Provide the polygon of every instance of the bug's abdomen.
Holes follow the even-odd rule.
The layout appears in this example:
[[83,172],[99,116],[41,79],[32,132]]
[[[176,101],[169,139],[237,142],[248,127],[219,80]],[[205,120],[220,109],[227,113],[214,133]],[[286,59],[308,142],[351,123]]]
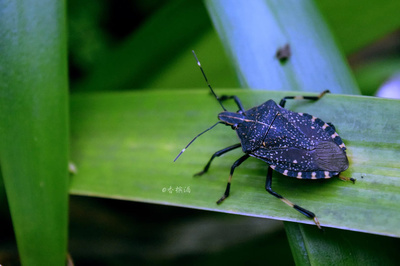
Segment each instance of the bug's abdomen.
[[270,149],[263,147],[258,150],[253,152],[251,155],[266,162],[276,171],[288,176],[304,179],[314,179],[329,178],[338,174],[348,168],[348,161],[345,152],[332,142],[321,142],[314,147],[310,147],[310,149],[297,148],[291,147],[275,149]]

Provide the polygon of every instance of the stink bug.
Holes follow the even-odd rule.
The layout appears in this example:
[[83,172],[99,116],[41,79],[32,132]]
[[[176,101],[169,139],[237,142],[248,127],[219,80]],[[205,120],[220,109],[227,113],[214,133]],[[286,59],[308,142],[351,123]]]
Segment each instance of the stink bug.
[[[241,142],[214,153],[202,171],[194,175],[201,175],[207,172],[213,159],[233,150],[241,147],[244,155],[234,162],[231,167],[228,181],[224,195],[217,201],[218,205],[229,196],[231,181],[235,168],[251,156],[266,162],[269,166],[267,174],[265,187],[268,192],[307,217],[314,220],[316,225],[321,228],[318,219],[314,213],[293,203],[272,190],[272,169],[284,175],[301,179],[325,179],[337,176],[343,179],[348,179],[340,176],[340,172],[345,171],[349,165],[345,150],[345,145],[337,133],[333,125],[306,113],[297,113],[284,108],[287,99],[297,99],[318,100],[330,91],[325,91],[317,96],[288,96],[283,98],[278,105],[271,99],[258,106],[245,110],[237,96],[217,96],[208,81],[206,76],[196,55],[193,50],[193,54],[210,90],[221,106],[224,111],[217,115],[220,121],[196,136],[178,155],[174,161],[183,153],[196,138],[219,124],[225,124],[235,130]],[[238,112],[228,112],[222,102],[229,99],[233,99],[239,108]],[[350,178],[352,182],[356,180]]]

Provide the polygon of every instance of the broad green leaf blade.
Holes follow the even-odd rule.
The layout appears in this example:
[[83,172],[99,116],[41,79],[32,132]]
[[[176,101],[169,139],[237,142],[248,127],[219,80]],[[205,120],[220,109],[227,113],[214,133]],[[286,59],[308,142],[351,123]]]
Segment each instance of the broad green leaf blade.
[[[264,1],[260,0],[252,1],[218,1],[208,0],[205,1],[211,17],[226,50],[234,62],[242,86],[254,89],[283,90],[287,89],[319,92],[325,89],[338,93],[360,94],[346,64],[318,10],[312,1]],[[290,44],[292,56],[283,66],[275,56],[277,50],[287,44]]]
[[[191,92],[173,91],[159,91],[131,93],[78,94],[73,96],[71,103],[72,137],[72,158],[78,168],[78,174],[72,178],[71,193],[132,200],[188,207],[312,224],[312,222],[267,193],[264,188],[267,166],[259,160],[249,159],[235,171],[230,197],[220,206],[214,202],[221,196],[225,188],[231,164],[242,154],[240,149],[215,160],[209,173],[193,179],[193,174],[201,170],[212,154],[218,150],[238,142],[234,132],[228,127],[219,126],[197,139],[176,162],[172,162],[181,149],[197,134],[216,122],[220,106],[205,90]],[[350,168],[342,174],[358,179],[355,184],[337,179],[310,181],[293,179],[274,173],[273,188],[294,202],[317,213],[323,227],[332,227],[392,236],[400,236],[398,221],[400,217],[400,208],[397,203],[400,199],[400,173],[397,159],[400,154],[399,132],[397,111],[400,101],[367,97],[329,94],[317,102],[301,101],[288,103],[288,108],[298,112],[307,112],[335,125],[348,148]],[[255,92],[236,90],[217,90],[217,94],[238,95],[246,108],[260,104],[269,99],[278,100],[295,92]],[[231,110],[237,107],[228,105]]]
[[22,265],[64,265],[66,260],[68,204],[68,104],[65,5],[65,1],[6,1],[0,0],[0,78],[0,159],[1,169],[17,241],[20,258]]

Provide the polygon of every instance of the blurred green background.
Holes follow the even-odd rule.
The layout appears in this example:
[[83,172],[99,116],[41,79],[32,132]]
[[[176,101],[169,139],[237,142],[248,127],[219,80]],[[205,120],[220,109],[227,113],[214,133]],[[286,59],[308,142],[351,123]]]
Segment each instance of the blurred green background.
[[[118,1],[106,0],[86,1],[70,0],[67,4],[69,78],[71,95],[105,91],[160,90],[196,88],[207,89],[192,57],[191,50],[197,51],[214,88],[240,88],[239,84],[233,67],[212,24],[206,9],[202,1],[122,0]],[[114,265],[151,264],[170,265],[180,263],[203,264],[239,264],[243,263],[293,265],[294,261],[282,222],[278,221],[145,203],[77,196],[71,196],[69,219],[69,251],[76,265]],[[363,95],[375,95],[380,87],[387,82],[395,81],[400,69],[400,34],[398,18],[384,15],[394,6],[381,4],[378,10],[374,1],[356,2],[319,0],[318,4],[348,61]],[[0,265],[19,265],[18,256],[11,220],[5,196],[3,191],[0,209]]]

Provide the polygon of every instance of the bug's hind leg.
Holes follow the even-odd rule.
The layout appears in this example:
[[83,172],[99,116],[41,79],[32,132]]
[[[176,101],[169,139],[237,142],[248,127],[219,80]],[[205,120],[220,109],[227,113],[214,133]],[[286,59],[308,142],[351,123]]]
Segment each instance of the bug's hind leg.
[[328,90],[324,90],[320,95],[316,96],[287,96],[281,99],[280,103],[278,104],[282,107],[284,107],[287,99],[294,99],[299,100],[303,99],[312,100],[317,100],[324,96],[326,93],[330,93],[330,91]]
[[272,168],[269,167],[268,170],[265,187],[268,192],[279,199],[286,204],[300,212],[302,214],[311,219],[313,219],[318,228],[321,229],[320,223],[319,222],[315,214],[314,213],[299,206],[293,203],[274,191],[273,191],[271,186],[272,184]]
[[234,169],[240,165],[243,162],[250,157],[249,156],[248,154],[245,154],[236,161],[234,163],[231,167],[230,174],[227,185],[226,189],[223,195],[217,202],[217,204],[219,204],[229,196],[230,191],[230,187],[232,178],[234,171]]
[[239,143],[234,145],[233,145],[218,151],[213,154],[210,159],[206,165],[203,170],[193,175],[196,176],[200,176],[207,172],[211,164],[211,163],[215,157],[219,157],[220,156],[237,148],[241,147],[241,144]]

